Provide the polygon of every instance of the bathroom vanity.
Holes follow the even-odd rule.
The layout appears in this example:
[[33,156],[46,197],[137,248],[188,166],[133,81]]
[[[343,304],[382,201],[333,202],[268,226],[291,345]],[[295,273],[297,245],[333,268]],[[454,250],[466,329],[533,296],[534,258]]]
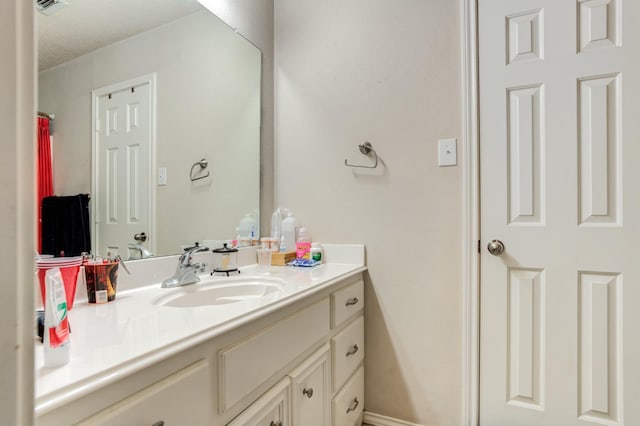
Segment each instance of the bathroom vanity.
[[41,347],[36,347],[36,389],[35,412],[37,425],[81,424],[86,425],[264,425],[275,426],[298,425],[353,425],[361,423],[364,403],[364,350],[363,291],[364,248],[359,246],[362,254],[348,259],[349,263],[331,262],[312,268],[273,267],[269,275],[257,275],[255,266],[242,267],[240,276],[203,278],[201,283],[174,289],[162,289],[159,284],[119,292],[116,301],[101,306],[79,301],[69,313],[72,328],[70,364],[56,369],[43,369]]

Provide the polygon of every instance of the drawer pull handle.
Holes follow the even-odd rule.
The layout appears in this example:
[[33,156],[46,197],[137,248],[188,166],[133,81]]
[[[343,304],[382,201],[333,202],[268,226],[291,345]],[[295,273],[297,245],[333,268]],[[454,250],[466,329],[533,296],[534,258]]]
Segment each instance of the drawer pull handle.
[[302,393],[309,398],[312,398],[313,394],[313,388],[306,388],[304,389],[303,389]]
[[164,426],[165,422],[162,420],[156,422],[151,426]]
[[359,348],[357,344],[356,344],[352,346],[351,349],[348,350],[345,355],[347,357],[355,354],[358,352]]
[[283,423],[280,419],[279,421],[275,422],[277,421],[272,421],[270,422],[270,426],[283,426]]
[[348,299],[345,304],[346,307],[353,306],[351,305],[356,305],[359,301],[360,300],[356,297],[350,299]]
[[357,408],[359,404],[359,401],[357,397],[356,397],[352,403],[352,405],[351,406],[347,408],[346,413],[350,413],[351,411],[355,411]]

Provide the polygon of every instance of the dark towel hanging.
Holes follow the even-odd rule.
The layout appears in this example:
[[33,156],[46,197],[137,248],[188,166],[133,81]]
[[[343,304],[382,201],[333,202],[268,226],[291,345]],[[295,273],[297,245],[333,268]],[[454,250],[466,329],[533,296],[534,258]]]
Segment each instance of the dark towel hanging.
[[77,256],[84,252],[91,252],[89,204],[90,196],[86,194],[79,194],[74,196],[52,196],[44,198],[42,204],[42,254],[51,254],[57,256],[63,251],[65,256]]

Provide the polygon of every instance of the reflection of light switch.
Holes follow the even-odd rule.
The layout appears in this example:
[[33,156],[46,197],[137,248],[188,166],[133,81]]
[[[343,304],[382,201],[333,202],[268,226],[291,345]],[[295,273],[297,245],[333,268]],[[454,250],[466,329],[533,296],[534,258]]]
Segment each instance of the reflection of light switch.
[[443,139],[438,141],[438,166],[455,166],[457,163],[456,140],[455,137],[450,139]]
[[159,186],[163,186],[167,184],[167,171],[166,167],[160,167],[158,168],[157,179],[157,185]]

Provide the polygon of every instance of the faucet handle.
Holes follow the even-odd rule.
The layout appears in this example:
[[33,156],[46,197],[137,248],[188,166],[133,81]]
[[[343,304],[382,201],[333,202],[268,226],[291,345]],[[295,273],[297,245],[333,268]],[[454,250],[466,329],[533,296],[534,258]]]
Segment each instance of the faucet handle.
[[210,248],[204,246],[200,246],[196,243],[197,244],[193,247],[186,249],[184,253],[180,256],[179,261],[183,266],[190,266],[193,254],[200,252],[208,251],[209,249]]

